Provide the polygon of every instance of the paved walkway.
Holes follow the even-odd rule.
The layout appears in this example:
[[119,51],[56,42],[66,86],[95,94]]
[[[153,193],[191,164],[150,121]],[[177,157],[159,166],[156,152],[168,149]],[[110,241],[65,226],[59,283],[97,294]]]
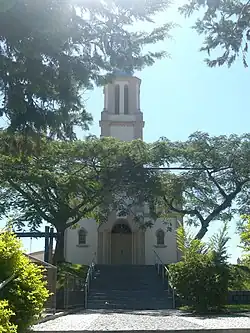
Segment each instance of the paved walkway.
[[244,314],[238,315],[232,315],[204,317],[183,314],[176,310],[142,311],[99,311],[89,310],[76,314],[72,314],[42,323],[33,327],[33,331],[38,332],[60,332],[74,331],[78,332],[89,331],[140,331],[185,330],[193,330],[226,329],[248,329],[250,333],[250,318]]

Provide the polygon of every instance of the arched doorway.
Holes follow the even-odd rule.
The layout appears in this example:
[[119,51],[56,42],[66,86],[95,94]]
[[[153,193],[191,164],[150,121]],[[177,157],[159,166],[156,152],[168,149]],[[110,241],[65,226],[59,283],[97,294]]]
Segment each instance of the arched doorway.
[[114,264],[120,264],[124,265],[128,264],[132,264],[132,233],[131,229],[127,223],[121,223],[116,223],[113,228],[111,234],[111,263]]

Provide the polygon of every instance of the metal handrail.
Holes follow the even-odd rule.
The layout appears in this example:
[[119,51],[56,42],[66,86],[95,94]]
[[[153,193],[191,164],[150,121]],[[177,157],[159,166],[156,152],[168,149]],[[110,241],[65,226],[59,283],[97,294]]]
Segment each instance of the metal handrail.
[[0,284],[0,290],[1,290],[12,281],[13,281],[16,276],[16,274],[14,274],[2,282]]
[[86,277],[85,284],[85,309],[87,309],[88,301],[88,295],[90,287],[90,283],[93,278],[93,274],[95,269],[95,255],[94,258],[93,258],[89,267],[88,270]]
[[174,309],[175,307],[175,291],[174,287],[170,281],[169,278],[170,274],[169,270],[165,264],[163,262],[155,250],[153,250],[153,251],[155,255],[158,260],[156,263],[157,265],[158,275],[160,272],[160,264],[164,269],[162,275],[163,281],[164,283],[165,274],[165,272],[168,277],[168,291],[172,290],[172,304]]
[[[68,309],[69,307],[69,291],[70,293],[69,284],[69,277],[82,281],[84,281],[84,279],[80,277],[79,276],[79,275],[71,273],[72,272],[65,271],[61,273],[62,274],[60,275],[65,277],[64,294],[64,305],[65,309]],[[84,288],[85,286],[85,281],[83,284]]]

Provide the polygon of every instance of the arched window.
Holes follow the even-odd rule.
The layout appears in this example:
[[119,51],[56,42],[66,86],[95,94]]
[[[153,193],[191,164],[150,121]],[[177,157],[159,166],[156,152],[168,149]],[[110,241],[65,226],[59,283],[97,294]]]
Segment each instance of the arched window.
[[121,86],[117,85],[115,87],[115,114],[119,114],[120,112],[120,87]]
[[156,233],[157,245],[164,245],[165,243],[165,234],[163,230],[162,229],[158,229]]
[[124,88],[124,114],[128,114],[129,112],[129,94],[128,85],[125,85]]
[[86,245],[87,237],[87,233],[85,229],[81,228],[78,233],[78,245]]

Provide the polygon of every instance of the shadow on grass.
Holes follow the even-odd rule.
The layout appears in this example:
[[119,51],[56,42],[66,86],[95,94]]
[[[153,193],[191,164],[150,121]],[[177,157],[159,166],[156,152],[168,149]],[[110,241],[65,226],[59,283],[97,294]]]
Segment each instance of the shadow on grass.
[[192,311],[184,310],[178,310],[178,315],[184,317],[190,317],[202,319],[224,318],[230,317],[231,318],[236,317],[234,318],[241,317],[248,317],[250,316],[250,312],[248,311],[232,311],[225,309],[224,311],[216,312],[210,312],[200,313]]

